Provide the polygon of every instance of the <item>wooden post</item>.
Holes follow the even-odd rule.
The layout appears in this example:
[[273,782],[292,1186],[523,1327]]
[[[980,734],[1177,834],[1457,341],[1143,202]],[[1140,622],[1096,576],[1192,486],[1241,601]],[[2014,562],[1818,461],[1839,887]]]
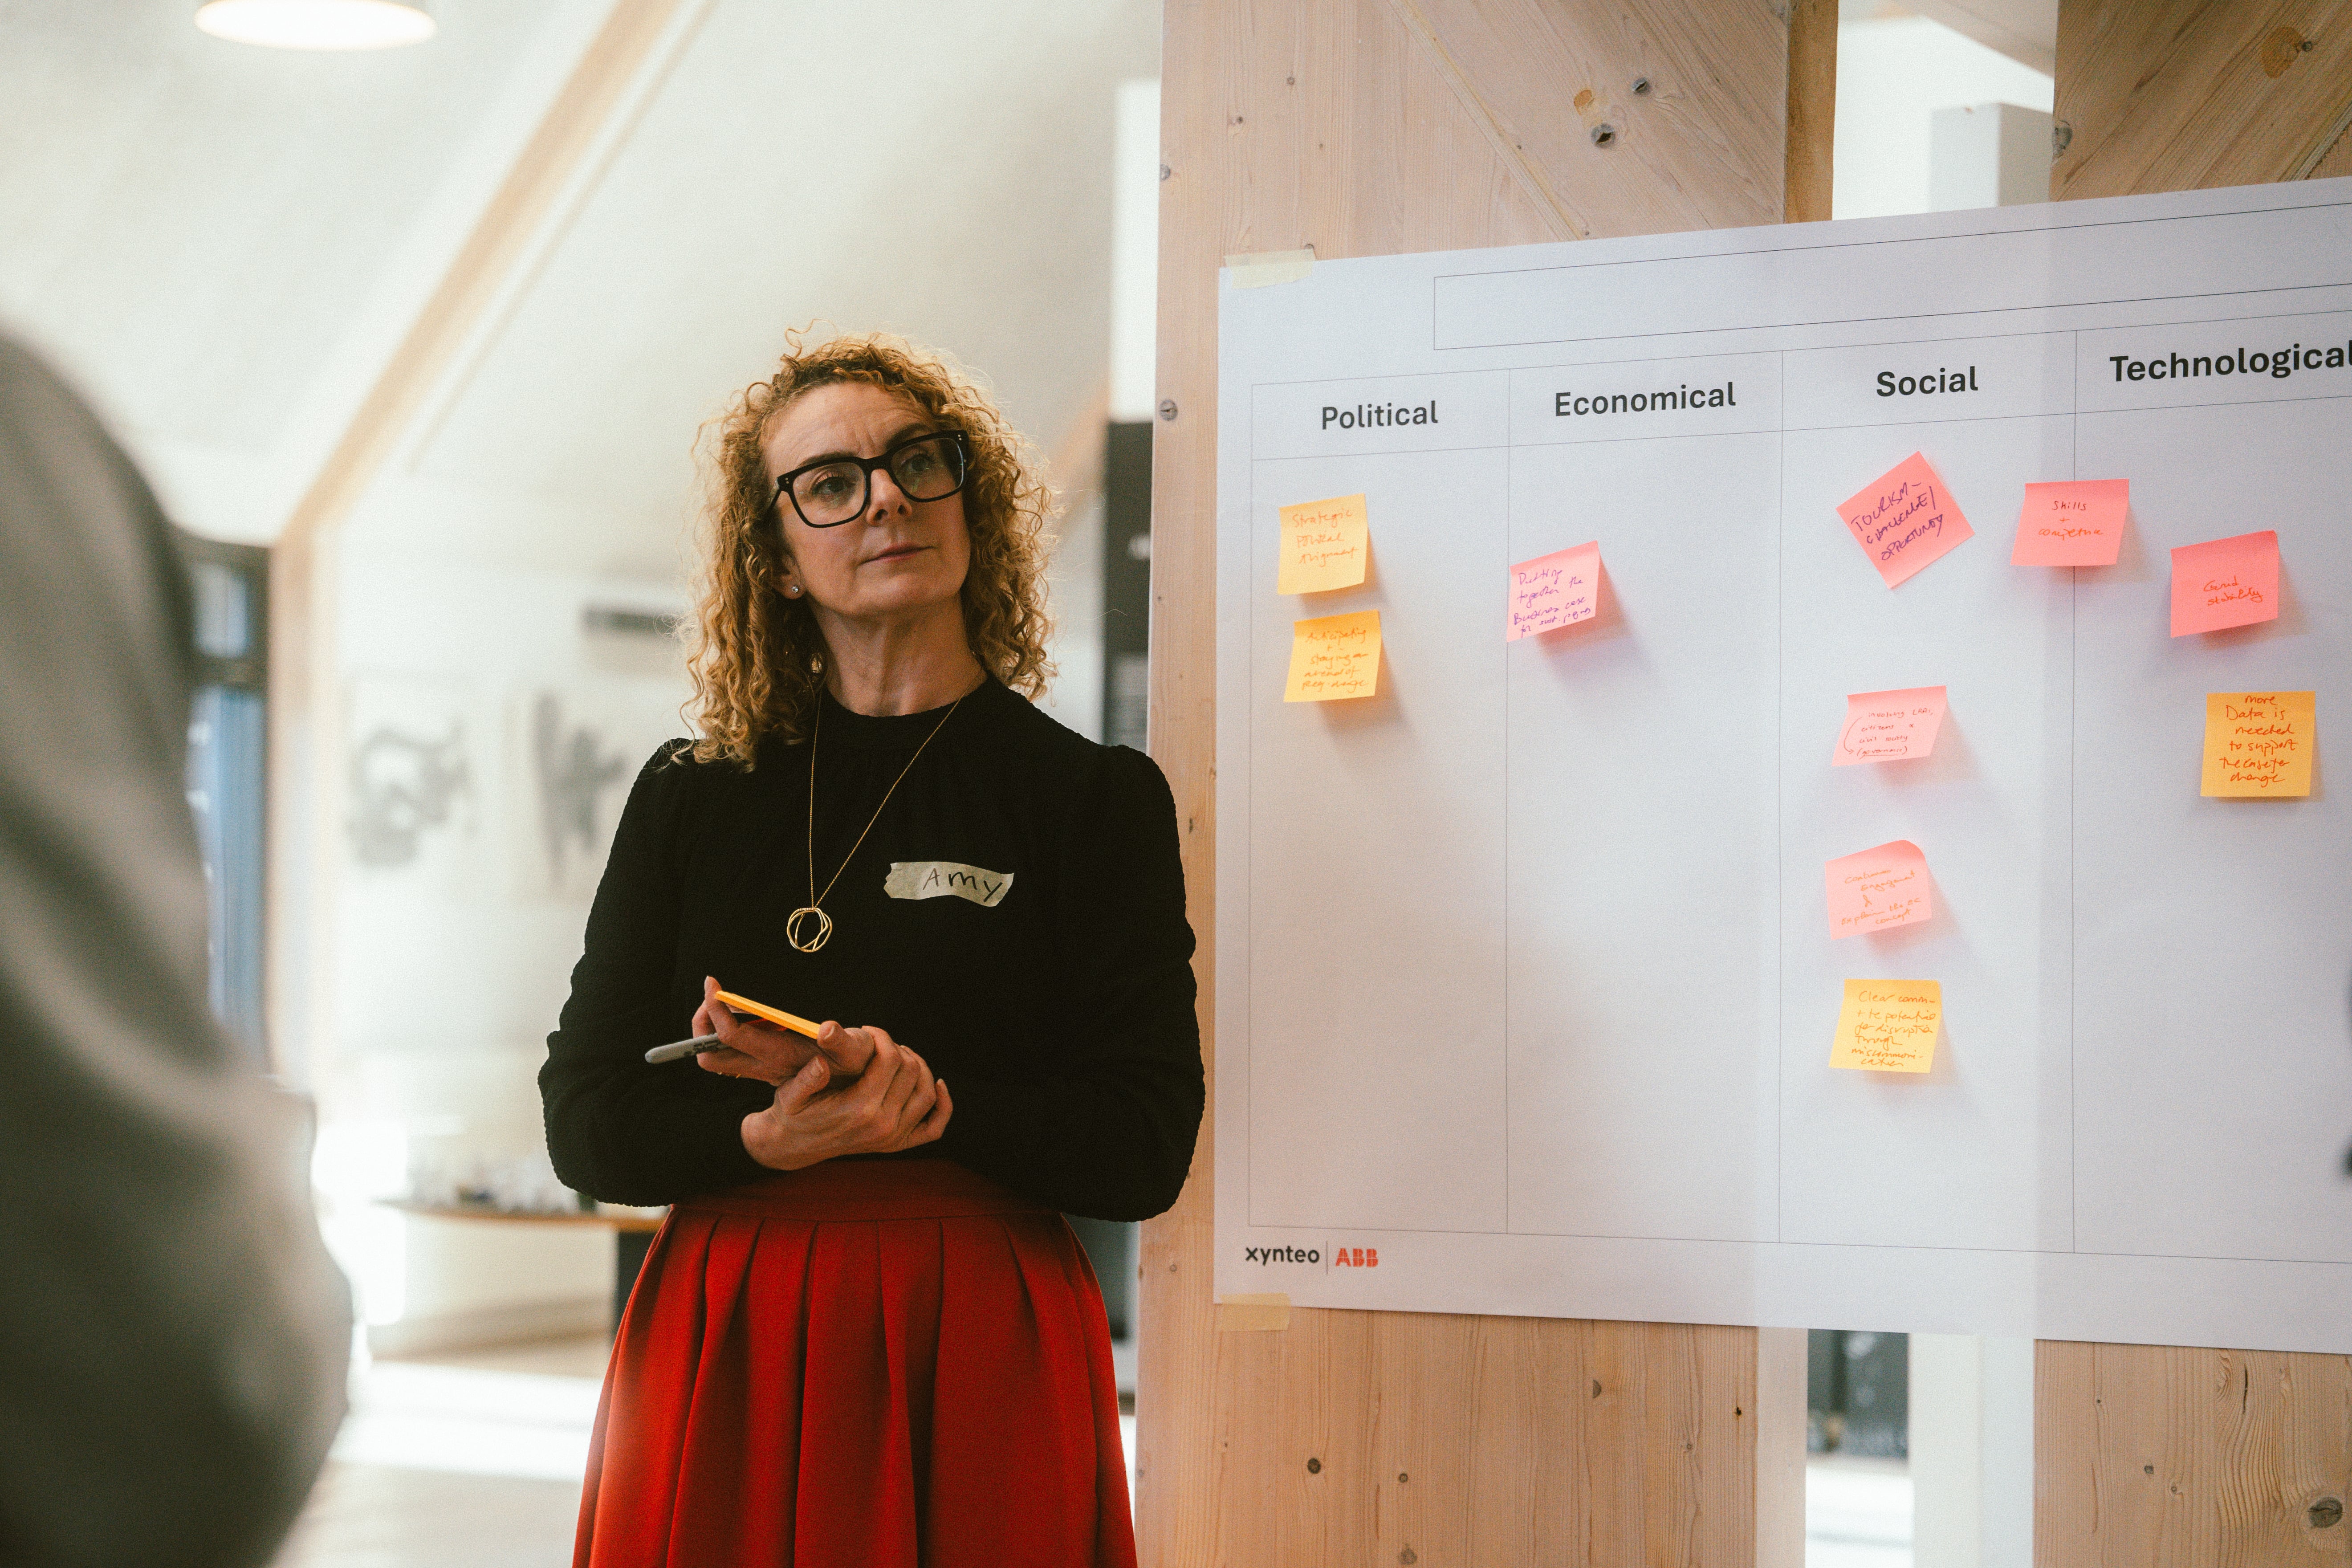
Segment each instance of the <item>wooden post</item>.
[[[2042,1341],[2037,1347],[2035,1415],[2035,1562],[2039,1568],[2158,1563],[2168,1568],[2352,1562],[2352,1524],[2341,1521],[2352,1491],[2352,1357]],[[2352,174],[2352,2],[2219,4],[2210,0],[2061,0],[2058,28],[2053,198],[2122,195]]]
[[1786,121],[1786,189],[1784,222],[1826,221],[1832,216],[1838,7],[1836,0],[1794,0],[1790,6]]
[[2104,1568],[2109,1564],[2161,1564],[2166,1568],[2342,1564],[2352,1558],[2352,1526],[2342,1520],[2352,1458],[2352,1384],[2344,1356],[2044,1342],[2037,1345],[2035,1563],[2039,1568]]
[[[1150,747],[1172,783],[1181,826],[1213,1084],[1216,269],[1226,254],[1309,248],[1324,258],[1826,217],[1835,4],[1827,0],[1169,0],[1163,56],[1159,398],[1154,468]],[[1802,1554],[1803,1356],[1801,1331],[1298,1310],[1279,1328],[1222,1325],[1211,1300],[1213,1142],[1205,1127],[1183,1200],[1143,1232],[1138,1461],[1139,1541],[1146,1568],[1265,1564],[1798,1563]]]

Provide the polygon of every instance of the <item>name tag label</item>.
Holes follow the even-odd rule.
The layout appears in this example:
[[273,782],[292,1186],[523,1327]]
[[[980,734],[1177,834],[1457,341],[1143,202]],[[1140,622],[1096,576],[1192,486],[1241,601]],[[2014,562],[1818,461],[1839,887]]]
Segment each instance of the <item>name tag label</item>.
[[993,908],[1003,900],[1013,879],[1013,874],[998,872],[961,863],[940,861],[892,862],[885,882],[885,892],[893,899],[921,900],[943,896],[960,897],[985,908]]

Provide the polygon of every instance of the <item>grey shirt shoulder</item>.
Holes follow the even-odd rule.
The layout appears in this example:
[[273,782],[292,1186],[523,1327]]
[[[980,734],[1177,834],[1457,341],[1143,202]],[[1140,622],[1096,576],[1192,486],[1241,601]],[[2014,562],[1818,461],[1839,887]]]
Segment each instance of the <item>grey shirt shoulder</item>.
[[168,522],[130,461],[79,399],[26,350],[0,338],[0,1205],[12,1228],[0,1297],[0,1557],[34,1565],[266,1563],[301,1504],[341,1415],[351,1326],[348,1292],[320,1244],[301,1166],[302,1115],[291,1100],[237,1066],[206,1005],[205,883],[183,781],[192,664],[187,584]]

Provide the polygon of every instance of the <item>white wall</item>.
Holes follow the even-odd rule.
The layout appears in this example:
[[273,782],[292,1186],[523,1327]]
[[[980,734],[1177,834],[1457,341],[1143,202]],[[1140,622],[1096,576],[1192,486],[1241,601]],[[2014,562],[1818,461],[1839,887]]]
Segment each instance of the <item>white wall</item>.
[[[331,1029],[310,1060],[331,1147],[373,1149],[358,1170],[322,1169],[338,1207],[338,1237],[378,1330],[467,1318],[521,1332],[536,1305],[551,1326],[572,1321],[612,1288],[609,1233],[366,1217],[363,1199],[412,1178],[432,1186],[487,1182],[520,1197],[544,1155],[535,1075],[563,999],[614,818],[639,766],[660,741],[687,731],[676,710],[689,693],[675,643],[587,631],[582,616],[591,605],[675,613],[684,597],[671,580],[525,570],[459,552],[450,540],[384,527],[401,510],[387,500],[358,519],[336,562],[334,661],[344,707],[342,797],[326,818],[340,837],[331,939]],[[553,777],[575,764],[590,831],[550,841],[541,753],[541,703],[552,698]],[[647,553],[670,547],[650,526]]]
[[1908,1338],[1909,1464],[1915,1496],[1914,1568],[2032,1568],[2034,1342],[2030,1339],[1914,1333]]
[[[1124,422],[1150,420],[1155,413],[1160,153],[1160,82],[1139,78],[1117,84],[1115,134],[1108,153],[1112,177],[1109,310],[1108,418]],[[1097,474],[1096,492],[1075,498],[1061,523],[1052,574],[1054,654],[1060,674],[1042,706],[1062,722],[1090,739],[1102,740],[1104,683],[1103,618],[1104,517]]]
[[1948,211],[2048,201],[2054,120],[2050,113],[2012,104],[1996,102],[1939,109],[1932,116],[1929,197],[1930,210]]
[[1843,20],[1839,28],[1832,215],[1836,219],[1931,211],[1932,118],[1939,109],[2003,102],[2048,113],[2053,105],[2052,78],[1925,17],[1898,15]]
[[1118,84],[1112,175],[1111,363],[1110,418],[1126,422],[1153,418],[1156,403],[1157,292],[1160,96],[1158,79],[1137,79]]
[[1049,611],[1055,625],[1050,647],[1059,672],[1039,706],[1066,726],[1090,739],[1100,740],[1102,710],[1102,595],[1103,509],[1098,492],[1077,497],[1061,520],[1049,577]]

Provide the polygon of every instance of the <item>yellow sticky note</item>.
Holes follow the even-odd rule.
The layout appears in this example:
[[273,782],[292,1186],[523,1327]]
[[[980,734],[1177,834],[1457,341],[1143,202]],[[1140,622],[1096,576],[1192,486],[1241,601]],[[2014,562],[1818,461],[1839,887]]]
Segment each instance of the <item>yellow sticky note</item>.
[[2311,771],[2315,735],[2315,693],[2312,691],[2208,693],[2201,794],[2205,796],[2305,797],[2311,794]]
[[1361,584],[1366,575],[1368,552],[1368,520],[1365,495],[1358,494],[1280,507],[1280,552],[1276,591],[1285,595],[1326,591]]
[[1940,984],[1935,980],[1847,979],[1831,1061],[1832,1068],[1923,1073],[1930,1071],[1941,1020]]
[[1285,695],[1286,702],[1314,701],[1373,696],[1376,692],[1381,649],[1381,615],[1376,609],[1294,622],[1294,644]]

